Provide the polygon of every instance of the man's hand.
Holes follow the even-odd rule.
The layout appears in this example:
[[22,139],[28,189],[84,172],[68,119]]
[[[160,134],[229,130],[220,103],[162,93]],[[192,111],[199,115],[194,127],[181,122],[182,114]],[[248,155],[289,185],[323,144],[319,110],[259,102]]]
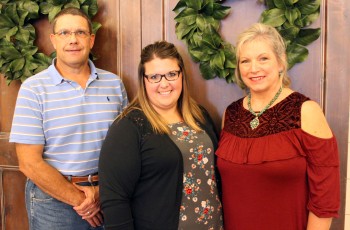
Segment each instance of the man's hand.
[[81,186],[74,184],[75,186],[85,194],[85,200],[78,206],[73,207],[73,208],[82,218],[83,219],[87,220],[90,224],[90,225],[94,227],[101,226],[103,223],[103,217],[100,209],[99,194],[99,187],[97,186]]

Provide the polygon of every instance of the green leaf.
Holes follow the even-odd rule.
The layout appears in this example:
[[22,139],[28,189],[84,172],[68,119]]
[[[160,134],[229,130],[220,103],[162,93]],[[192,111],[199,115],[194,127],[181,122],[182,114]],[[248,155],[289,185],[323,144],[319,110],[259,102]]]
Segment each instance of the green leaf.
[[102,27],[102,24],[97,22],[92,22],[92,28],[93,34],[96,34],[98,30]]
[[79,3],[82,4],[87,4],[87,5],[91,4],[91,0],[79,0]]
[[22,56],[18,50],[12,45],[13,46],[7,45],[9,46],[0,46],[0,52],[1,56],[6,58],[8,60],[12,60],[17,59],[22,57]]
[[275,3],[274,5],[274,0],[265,0],[265,3],[268,9],[276,8]]
[[38,51],[38,47],[34,46],[26,46],[28,47],[24,47],[21,51],[21,54],[24,56],[29,55],[27,56],[32,56]]
[[279,31],[283,38],[290,40],[294,40],[297,37],[300,30],[300,28],[294,25],[287,22],[285,22],[283,28],[279,30]]
[[26,62],[25,64],[24,71],[30,72],[31,73],[30,69],[31,70],[35,70],[34,69],[38,68],[38,65],[31,60],[26,58]]
[[291,9],[286,9],[285,13],[285,17],[286,17],[290,24],[294,24],[295,20],[300,16],[300,12],[297,8],[293,8]]
[[301,45],[306,46],[310,44],[314,41],[318,39],[321,33],[321,29],[319,28],[315,28],[317,29],[301,29],[299,33],[299,35],[296,39],[295,42]]
[[39,72],[43,71],[48,68],[48,65],[41,65],[43,66],[38,66],[38,68],[37,68],[32,72],[35,74],[39,73]]
[[229,71],[229,73],[226,77],[226,79],[225,77],[226,82],[230,84],[231,83],[236,83],[236,80],[234,71]]
[[208,1],[210,2],[205,3],[202,8],[201,10],[202,14],[207,15],[213,15],[214,11],[214,2],[212,1]]
[[211,68],[210,69],[210,65],[209,62],[201,62],[199,67],[200,69],[201,75],[202,73],[203,78],[207,80],[212,79],[216,77],[215,71]]
[[25,1],[23,5],[23,9],[27,12],[28,17],[32,19],[38,18],[39,14],[39,4],[38,6],[37,2],[33,1]]
[[82,5],[80,9],[86,14],[89,15],[89,6],[87,5]]
[[207,16],[199,15],[198,16],[196,21],[197,25],[201,31],[204,31],[211,27],[215,30],[218,30],[220,26],[220,22],[212,17],[211,16]]
[[232,7],[227,6],[223,6],[217,3],[214,3],[213,6],[213,18],[218,20],[222,20],[223,19],[229,14],[231,9],[230,8]]
[[30,35],[30,38],[28,39],[33,40],[37,39],[36,38],[36,35],[34,26],[30,24],[28,24],[23,27],[21,28],[24,30],[28,31]]
[[304,46],[294,43],[287,47],[287,53],[288,67],[289,69],[295,65],[296,63],[300,63],[306,60],[308,55],[308,51]]
[[224,67],[226,68],[235,69],[237,67],[236,62],[236,58],[234,54],[233,50],[231,50],[231,48],[226,47],[224,48],[225,60]]
[[211,27],[209,27],[205,32],[203,35],[203,45],[205,45],[211,48],[216,49],[221,45],[222,41],[221,37],[216,30]]
[[17,13],[16,4],[8,4],[8,5],[5,10],[5,13],[14,23],[18,25],[19,21],[19,17]]
[[41,65],[46,64],[47,66],[51,64],[52,60],[53,59],[48,56],[42,53],[36,53],[34,56],[35,60],[36,58],[36,63],[41,64]]
[[202,37],[199,33],[195,31],[195,32],[192,33],[192,38],[190,39],[191,43],[192,44],[188,45],[194,48],[201,46],[202,41]]
[[62,7],[62,5],[60,5],[52,7],[52,9],[49,13],[48,18],[49,22],[51,22],[57,14],[61,11]]
[[196,22],[197,16],[197,11],[194,10],[190,8],[187,8],[177,15],[174,19],[176,22],[185,23],[183,24],[191,25]]
[[220,78],[226,78],[229,74],[229,70],[227,69],[219,69],[218,71],[217,69],[217,73],[219,77]]
[[15,27],[11,28],[11,29],[7,31],[6,36],[5,36],[7,41],[11,41],[12,36],[13,36],[17,33],[18,29],[18,27]]
[[69,2],[69,0],[51,0],[53,5],[57,6],[62,5],[63,5]]
[[284,13],[285,11],[280,9],[274,8],[276,9],[266,10],[264,11],[261,16],[261,22],[268,25],[275,27],[281,26],[286,20],[285,13]]
[[185,36],[194,28],[198,28],[194,25],[191,25],[189,26],[183,23],[180,23],[176,25],[176,34],[178,38],[179,39],[181,40],[185,38]]
[[185,1],[187,6],[189,7],[187,8],[191,8],[197,11],[201,9],[202,7],[202,1],[196,0],[187,0]]
[[40,5],[40,11],[41,13],[46,15],[47,14],[48,14],[52,11],[54,6],[52,4],[45,2],[41,2]]
[[191,55],[195,60],[193,61],[197,62],[202,61],[204,62],[209,61],[211,56],[207,53],[206,54],[205,50],[199,47],[195,47],[197,48],[189,49],[190,56]]
[[213,21],[214,21],[212,17],[209,16],[205,17],[202,15],[198,15],[198,17],[196,19],[196,24],[200,31],[204,31],[211,26]]
[[311,25],[312,23],[313,22],[319,18],[319,14],[321,13],[317,12],[309,15],[305,15],[305,16],[301,18],[302,23],[304,26],[305,27]]
[[321,0],[315,0],[310,3],[304,4],[299,7],[300,12],[303,14],[311,14],[316,12],[319,11],[321,2]]
[[0,14],[0,28],[11,28],[15,26],[15,23],[7,16],[3,14]]
[[173,11],[177,14],[186,8],[187,6],[185,2],[180,0],[177,4],[172,11]]
[[78,0],[70,0],[72,1],[64,5],[64,8],[73,7],[74,8],[78,8],[79,10],[80,6],[80,2],[79,4]]
[[8,32],[8,28],[0,28],[0,39],[4,38],[5,37],[7,32]]
[[93,1],[92,4],[89,5],[89,7],[88,14],[90,18],[91,18],[97,14],[98,10],[98,6],[97,1]]
[[18,10],[19,16],[19,20],[18,24],[20,27],[24,26],[24,25],[26,21],[27,19],[28,21],[27,15],[28,17],[28,11],[20,10]]
[[224,68],[225,56],[223,51],[221,49],[220,51],[216,53],[210,61],[210,66],[214,69],[223,70]]
[[5,62],[6,64],[6,60],[1,58],[0,59],[0,69]]
[[25,30],[20,27],[19,31],[18,32],[15,36],[16,39],[23,42],[23,43],[27,43],[25,44],[29,43],[30,33],[29,31]]
[[274,5],[279,9],[287,9],[292,6],[293,6],[293,1],[291,0],[274,0]]
[[21,70],[23,67],[25,63],[25,60],[22,56],[22,58],[16,59],[11,62],[9,67],[11,71],[11,72],[15,72]]

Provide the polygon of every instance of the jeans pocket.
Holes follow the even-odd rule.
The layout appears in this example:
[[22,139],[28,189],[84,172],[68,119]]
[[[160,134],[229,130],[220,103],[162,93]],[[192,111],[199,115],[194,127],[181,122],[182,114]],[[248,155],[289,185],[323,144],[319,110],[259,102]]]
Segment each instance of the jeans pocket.
[[53,197],[42,191],[39,187],[35,185],[32,181],[28,180],[27,183],[27,190],[30,194],[30,198],[36,201],[41,201],[43,202],[48,201],[52,201],[53,199]]

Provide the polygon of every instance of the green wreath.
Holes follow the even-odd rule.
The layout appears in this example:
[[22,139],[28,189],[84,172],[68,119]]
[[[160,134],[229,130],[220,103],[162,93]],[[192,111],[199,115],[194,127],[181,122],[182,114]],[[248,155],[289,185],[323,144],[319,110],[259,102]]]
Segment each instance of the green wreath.
[[[47,15],[50,22],[62,8],[73,7],[80,8],[91,18],[98,12],[97,0],[16,0],[0,0],[0,71],[5,77],[8,85],[14,80],[19,80],[23,81],[27,78],[47,68],[51,63],[52,59],[55,55],[55,52],[49,56],[39,52],[38,48],[34,43],[36,36],[35,29],[32,24],[36,20],[40,18],[44,15]],[[93,29],[94,33],[101,27],[101,23],[93,22]]]
[[[223,1],[217,0],[180,0],[173,10],[178,15],[175,17],[176,25],[176,32],[178,39],[185,40],[190,55],[193,60],[199,64],[200,71],[204,79],[212,79],[216,77],[223,78],[229,83],[235,83],[235,77],[236,59],[234,51],[235,47],[222,39],[219,33],[220,24],[220,20],[224,19],[230,12],[230,7],[221,5]],[[307,27],[319,17],[320,9],[320,0],[260,0],[267,8],[261,15],[260,22],[273,26],[278,30],[286,42],[287,50],[288,68],[290,69],[297,63],[303,62],[308,57],[308,50],[305,46],[319,38],[321,32],[320,28],[312,29]]]

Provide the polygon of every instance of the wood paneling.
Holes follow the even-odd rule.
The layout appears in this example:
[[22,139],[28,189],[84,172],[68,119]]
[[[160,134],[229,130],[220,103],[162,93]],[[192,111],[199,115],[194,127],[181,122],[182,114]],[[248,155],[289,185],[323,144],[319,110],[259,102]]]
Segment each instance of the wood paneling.
[[24,194],[24,190],[26,178],[25,179],[24,175],[15,168],[7,167],[1,167],[0,172],[1,180],[0,178],[1,186],[0,190],[1,202],[1,211],[3,214],[1,220],[1,229],[5,230],[23,230],[28,229],[28,222],[27,215],[25,207]]
[[[186,46],[183,41],[178,40],[175,33],[175,14],[172,10],[179,0],[98,0],[99,6],[99,11],[94,20],[98,21],[104,26],[98,31],[93,52],[98,59],[94,62],[97,67],[111,71],[121,76],[125,84],[130,99],[135,98],[137,87],[137,71],[141,49],[154,41],[164,39],[175,44],[178,48],[184,59],[191,85],[191,91],[196,100],[208,109],[218,127],[220,127],[221,119],[223,113],[228,104],[244,95],[243,91],[233,84],[228,84],[222,79],[205,80],[201,77],[197,63],[193,62],[188,54]],[[312,44],[308,46],[309,56],[307,60],[301,64],[297,64],[289,73],[292,79],[292,88],[308,96],[322,105],[327,118],[337,138],[341,155],[342,195],[342,204],[341,217],[333,222],[332,229],[340,230],[344,228],[345,187],[348,133],[349,117],[349,84],[348,71],[350,47],[349,42],[350,32],[340,28],[348,28],[350,17],[346,17],[350,9],[350,2],[346,0],[323,0],[320,19],[311,27],[322,27],[322,36]],[[20,172],[6,171],[2,166],[3,180],[0,185],[4,192],[3,207],[8,207],[2,215],[7,230],[18,229],[15,225],[21,221],[26,222],[23,203],[24,196],[23,192],[24,178]],[[258,20],[265,7],[254,0],[228,0],[223,3],[231,7],[232,11],[230,15],[222,21],[221,33],[224,39],[234,44],[238,35],[242,30]],[[0,83],[0,132],[9,132],[11,123],[16,95],[20,84],[16,81],[8,89],[2,77]],[[37,43],[42,51],[48,54],[52,51],[52,46],[47,38],[49,27],[47,20],[43,19],[36,22],[36,26],[39,30]],[[13,145],[7,143],[8,139],[4,138],[0,142],[0,162],[11,167],[17,165]],[[13,211],[19,209],[19,214]]]
[[325,86],[324,90],[325,100],[325,111],[327,119],[337,138],[340,154],[341,178],[341,207],[340,218],[334,221],[333,229],[344,229],[346,186],[348,149],[349,125],[349,101],[350,95],[349,91],[350,87],[349,73],[350,55],[350,32],[344,28],[349,28],[350,22],[349,11],[350,13],[350,1],[332,0],[328,0],[326,5],[324,5],[326,11],[324,28],[325,34],[324,38],[325,46],[325,51],[324,55],[325,61],[325,80],[324,78]]

